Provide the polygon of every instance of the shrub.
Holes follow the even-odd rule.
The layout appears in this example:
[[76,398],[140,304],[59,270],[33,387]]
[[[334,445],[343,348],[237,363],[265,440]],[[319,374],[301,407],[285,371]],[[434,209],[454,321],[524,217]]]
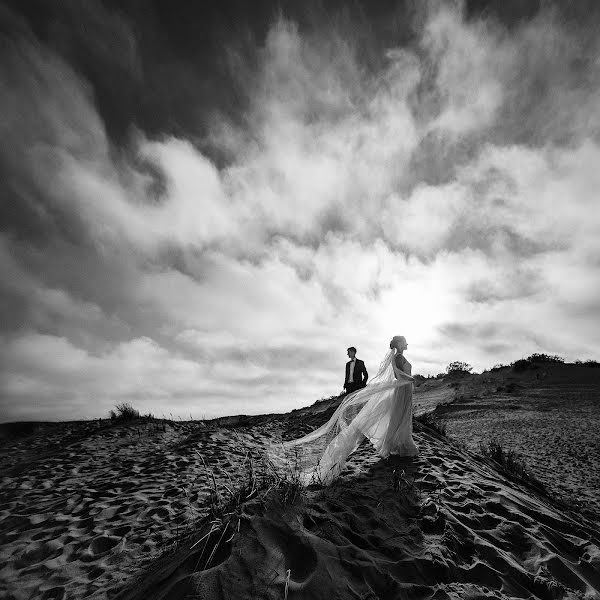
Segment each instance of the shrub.
[[491,371],[497,371],[502,369],[508,366],[500,363],[496,364],[491,368]]
[[535,353],[526,358],[518,360],[512,363],[511,365],[514,371],[521,372],[531,369],[535,369],[537,364],[541,363],[550,364],[559,364],[564,363],[564,358],[557,355],[550,355],[542,353]]
[[587,360],[583,362],[583,364],[585,367],[589,367],[594,368],[600,367],[600,363],[598,361],[590,359]]
[[527,359],[519,359],[511,364],[514,371],[519,372],[523,372],[527,370],[534,369],[536,368],[534,364]]
[[[117,412],[111,411],[111,418],[112,419],[114,418],[120,420],[130,420],[139,418],[140,414],[138,410],[134,409],[130,403],[124,402],[115,406]],[[115,417],[112,416],[115,413]]]
[[456,361],[451,363],[446,367],[446,371],[448,375],[455,376],[463,376],[469,374],[473,370],[472,366],[465,362]]
[[550,355],[542,353],[535,353],[531,355],[526,359],[531,363],[564,363],[564,358],[557,355]]

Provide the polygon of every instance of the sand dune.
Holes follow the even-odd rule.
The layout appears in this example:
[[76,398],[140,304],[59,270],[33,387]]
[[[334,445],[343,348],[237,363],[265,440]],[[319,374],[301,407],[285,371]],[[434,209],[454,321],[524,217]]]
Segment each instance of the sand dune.
[[[248,476],[248,452],[259,457],[271,442],[300,435],[324,421],[336,405],[325,402],[285,415],[224,419],[219,422],[161,423],[157,422],[40,424],[16,438],[2,440],[0,446],[0,597],[18,600],[33,598],[118,598],[122,600],[204,598],[285,598],[314,598],[420,598],[424,599],[501,598],[600,598],[600,524],[498,469],[489,461],[416,422],[415,439],[422,452],[418,458],[378,460],[367,442],[352,456],[342,477],[331,488],[307,488],[297,500],[283,503],[282,491],[264,489],[220,516],[227,529],[206,521],[214,484],[224,493]],[[426,388],[415,396],[428,397]]]
[[[238,440],[229,432],[199,424],[167,424],[164,429],[155,423],[100,428],[83,439],[66,445],[60,450],[48,450],[39,438],[33,445],[43,457],[37,460],[34,452],[17,451],[22,461],[10,467],[5,455],[1,485],[0,523],[1,555],[0,579],[13,598],[52,598],[109,597],[112,589],[153,558],[157,550],[191,520],[205,513],[203,506],[209,494],[204,469],[193,448],[200,448],[208,461],[228,470],[242,457]],[[73,430],[89,428],[85,425],[72,425]],[[35,438],[44,437],[43,429]],[[48,435],[53,448],[53,434]],[[255,444],[250,434],[248,443]]]
[[[377,460],[366,442],[355,454],[344,477],[337,484],[324,490],[309,490],[301,502],[291,507],[251,501],[241,513],[239,533],[219,550],[219,557],[204,568],[207,552],[201,545],[183,550],[156,563],[151,575],[144,575],[144,585],[122,593],[119,599],[163,598],[283,598],[289,570],[288,591],[290,598],[597,598],[600,592],[600,529],[551,505],[528,489],[502,477],[485,462],[448,443],[433,432],[421,430],[415,434],[423,453],[416,459]],[[393,489],[393,469],[405,471],[405,480],[397,491]],[[409,487],[414,481],[420,493]]]
[[453,394],[446,403],[435,403],[434,412],[436,419],[445,424],[449,436],[463,442],[470,450],[478,450],[480,444],[495,439],[522,456],[537,478],[557,497],[570,504],[576,504],[582,512],[592,518],[600,513],[600,400],[600,370],[574,365],[552,365],[540,370],[517,374],[507,368],[497,373],[490,373],[453,382],[451,388],[446,381],[439,385],[430,385],[416,395],[429,407],[442,391]]

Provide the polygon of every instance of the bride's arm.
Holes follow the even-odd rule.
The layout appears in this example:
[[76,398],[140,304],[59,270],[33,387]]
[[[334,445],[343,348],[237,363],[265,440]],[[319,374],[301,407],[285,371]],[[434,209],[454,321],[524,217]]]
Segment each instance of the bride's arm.
[[415,379],[411,376],[403,372],[401,372],[400,377],[403,380],[405,380],[409,382],[415,382]]

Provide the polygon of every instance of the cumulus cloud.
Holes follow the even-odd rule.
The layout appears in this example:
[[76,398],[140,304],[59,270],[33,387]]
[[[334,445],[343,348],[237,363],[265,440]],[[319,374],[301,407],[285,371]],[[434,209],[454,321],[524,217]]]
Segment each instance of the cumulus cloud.
[[[462,3],[430,3],[412,22],[412,37],[381,45],[375,31],[368,32],[368,54],[346,28],[305,29],[283,16],[268,25],[266,36],[245,55],[226,47],[234,89],[244,88],[247,98],[234,116],[213,106],[211,125],[200,139],[195,131],[144,131],[132,118],[126,139],[112,135],[105,116],[107,90],[72,55],[23,27],[5,38],[0,75],[7,91],[0,99],[0,164],[5,185],[0,238],[1,306],[8,317],[2,324],[1,410],[3,419],[104,416],[115,402],[132,401],[141,411],[199,417],[226,413],[282,411],[340,391],[346,347],[354,344],[373,372],[393,335],[406,335],[415,372],[436,374],[452,360],[468,360],[477,370],[541,350],[574,359],[598,355],[600,332],[596,326],[600,216],[596,197],[598,188],[600,55],[598,44],[587,28],[564,24],[555,10],[547,9],[510,27],[491,16],[468,18]],[[141,85],[149,66],[127,21],[99,8],[83,16],[95,24],[88,55],[95,68],[121,60],[98,41],[114,34],[126,59],[120,68]],[[187,97],[202,86],[190,80]]]

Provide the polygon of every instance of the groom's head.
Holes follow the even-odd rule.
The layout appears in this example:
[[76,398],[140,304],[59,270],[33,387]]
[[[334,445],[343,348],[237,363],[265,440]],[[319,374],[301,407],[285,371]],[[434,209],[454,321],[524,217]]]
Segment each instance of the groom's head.
[[356,348],[354,347],[350,347],[347,349],[347,353],[349,357],[351,360],[355,358],[356,354]]

